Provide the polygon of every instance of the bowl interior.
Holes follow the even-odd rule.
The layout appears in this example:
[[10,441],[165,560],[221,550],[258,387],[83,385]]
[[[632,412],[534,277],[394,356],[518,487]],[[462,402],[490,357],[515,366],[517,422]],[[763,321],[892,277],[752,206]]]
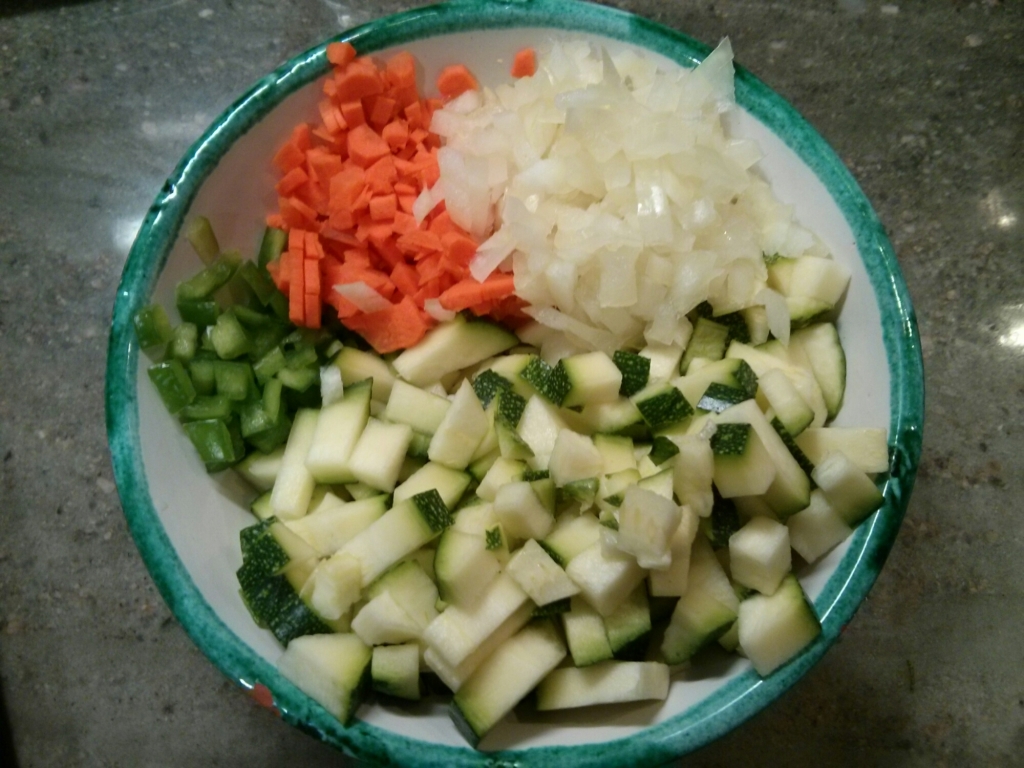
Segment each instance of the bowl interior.
[[[173,286],[200,266],[180,232],[181,223],[198,214],[212,221],[222,246],[255,254],[266,216],[276,202],[270,158],[298,120],[315,121],[319,82],[302,82],[325,63],[316,50],[277,72],[218,122],[195,147],[143,227],[128,264],[116,310],[108,385],[108,422],[118,481],[127,515],[146,562],[172,609],[199,645],[230,676],[247,685],[267,684],[284,715],[361,754],[396,756],[422,742],[439,746],[416,754],[419,763],[474,760],[440,703],[425,703],[411,710],[376,705],[359,710],[360,723],[345,730],[273,670],[281,649],[270,633],[255,626],[239,597],[234,573],[241,564],[237,533],[253,521],[245,508],[252,494],[232,473],[208,477],[185,435],[149,385],[145,370],[148,360],[136,352],[124,319],[151,299],[173,308]],[[794,206],[799,221],[818,234],[854,275],[838,325],[848,359],[847,396],[837,425],[889,427],[891,445],[904,441],[905,464],[887,486],[887,506],[838,549],[799,576],[823,620],[823,637],[801,658],[762,682],[740,658],[710,660],[677,677],[666,703],[568,712],[541,719],[508,717],[481,745],[489,750],[592,744],[628,737],[630,749],[616,752],[617,759],[685,751],[718,736],[773,700],[818,659],[853,612],[877,574],[881,559],[863,558],[864,552],[887,552],[902,513],[916,463],[914,436],[920,432],[919,377],[913,381],[916,331],[890,248],[861,194],[824,142],[776,96],[743,72],[737,80],[741,108],[728,116],[732,134],[756,139],[766,156],[758,167],[781,199]],[[582,33],[530,25],[521,27],[428,34],[401,42],[393,50],[410,50],[420,62],[422,82],[430,84],[444,65],[464,61],[485,85],[505,82],[513,53],[525,46],[541,47],[554,38],[584,36],[615,49],[635,41],[651,46],[648,40],[607,25]],[[705,50],[671,32],[656,49],[668,67],[691,62]],[[558,763],[558,751],[541,749],[531,756]],[[602,748],[594,746],[586,753],[600,761]]]

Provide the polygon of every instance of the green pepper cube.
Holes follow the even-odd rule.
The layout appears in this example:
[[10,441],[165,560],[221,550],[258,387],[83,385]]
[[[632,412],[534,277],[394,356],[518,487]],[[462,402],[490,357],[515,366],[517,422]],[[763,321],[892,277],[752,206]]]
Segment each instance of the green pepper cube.
[[230,310],[220,315],[210,332],[210,338],[217,355],[225,360],[230,360],[246,354],[250,348],[249,338],[234,312]]
[[229,466],[242,458],[238,453],[236,443],[228,424],[221,420],[214,419],[187,422],[183,425],[186,432],[208,470],[212,471]]
[[272,422],[277,422],[281,413],[282,395],[283,383],[278,379],[274,378],[267,382],[263,391],[262,398],[264,410]]
[[272,227],[267,227],[263,236],[258,254],[257,261],[258,267],[265,269],[268,264],[280,257],[287,244],[288,234],[286,231]]
[[284,386],[299,392],[304,392],[319,381],[319,369],[315,368],[301,368],[295,369],[286,367],[277,373],[277,378],[281,381]]
[[176,287],[176,301],[204,299],[210,297],[216,291],[228,282],[234,273],[237,265],[229,258],[219,257],[208,266],[190,278],[179,283]]
[[220,312],[220,308],[216,301],[209,299],[187,299],[176,301],[176,307],[183,321],[190,322],[198,326],[209,326],[215,323]]
[[235,401],[244,401],[248,399],[251,392],[255,390],[255,384],[252,378],[252,368],[245,362],[214,361],[214,371],[217,393]]
[[198,395],[211,395],[215,393],[216,389],[215,366],[215,360],[196,356],[189,362],[189,372],[194,386]]
[[150,304],[137,311],[133,319],[137,338],[142,349],[148,350],[167,343],[172,337],[172,327],[165,311],[160,304]]
[[255,363],[253,367],[257,381],[261,384],[265,384],[277,374],[278,372],[286,367],[286,361],[285,356],[280,346],[275,346]]
[[187,239],[204,264],[210,264],[216,259],[220,252],[220,247],[210,222],[205,216],[198,216],[188,224],[185,233]]
[[259,267],[251,261],[245,261],[240,266],[237,273],[240,278],[246,282],[262,305],[266,306],[274,294],[279,293],[277,288],[267,271]]
[[196,398],[196,392],[191,379],[180,361],[173,359],[154,364],[148,368],[148,374],[163,401],[170,412],[174,415]]
[[168,351],[171,357],[185,363],[189,362],[195,355],[198,347],[198,328],[194,323],[184,322],[174,328],[168,347]]
[[258,450],[268,454],[287,441],[291,426],[291,419],[281,410],[280,416],[275,425],[269,429],[246,438],[249,443]]
[[179,418],[182,422],[216,419],[226,422],[231,419],[233,412],[233,401],[223,395],[200,395],[191,403],[183,408],[178,414]]

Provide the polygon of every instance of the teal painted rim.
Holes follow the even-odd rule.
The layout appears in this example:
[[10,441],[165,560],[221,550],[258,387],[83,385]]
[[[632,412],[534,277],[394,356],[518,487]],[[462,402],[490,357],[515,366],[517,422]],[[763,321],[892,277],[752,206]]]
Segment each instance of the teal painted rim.
[[[915,315],[891,245],[878,218],[852,176],[821,136],[785,101],[749,72],[737,66],[736,91],[738,102],[788,144],[824,183],[851,227],[879,306],[891,380],[890,475],[884,489],[885,505],[856,531],[846,555],[814,604],[822,622],[822,635],[796,659],[763,680],[751,671],[740,675],[688,710],[630,737],[604,743],[567,747],[547,747],[486,753],[420,742],[359,721],[345,728],[244,644],[215,614],[196,588],[156,515],[150,496],[140,451],[137,378],[138,353],[131,317],[148,300],[195,195],[228,147],[291,93],[326,73],[325,43],[299,55],[263,79],[219,117],[180,162],[150,208],[129,255],[115,301],[108,353],[106,388],[106,421],[116,480],[130,530],[158,589],[191,638],[226,675],[246,688],[267,686],[284,720],[368,763],[450,766],[501,765],[562,766],[620,766],[661,763],[705,745],[741,724],[785,692],[825,653],[851,619],[874,582],[892,546],[912,491],[921,449],[924,405],[923,367]],[[710,48],[678,32],[625,12],[573,0],[465,0],[392,15],[347,31],[333,39],[350,41],[363,54],[441,34],[496,28],[539,27],[601,35],[653,50],[683,65],[693,66],[710,52]]]

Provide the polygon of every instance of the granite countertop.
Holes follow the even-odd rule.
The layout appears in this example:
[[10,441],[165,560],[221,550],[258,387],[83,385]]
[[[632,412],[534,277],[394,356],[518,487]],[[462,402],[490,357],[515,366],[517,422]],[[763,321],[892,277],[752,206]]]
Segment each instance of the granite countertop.
[[[157,593],[127,531],[112,476],[104,428],[103,382],[107,331],[117,282],[135,231],[169,171],[209,122],[258,77],[295,54],[348,26],[408,7],[403,1],[163,0],[8,2],[0,5],[0,545],[0,680],[20,766],[325,766],[342,764],[340,754],[277,720],[234,686],[193,646]],[[1024,8],[1018,0],[675,0],[628,0],[617,4],[711,43],[730,35],[739,61],[793,103],[836,149],[872,200],[894,243],[919,319],[928,389],[923,461],[907,518],[875,588],[840,640],[817,666],[777,704],[685,761],[692,766],[1021,765],[1024,760],[1023,537],[1024,444]]]

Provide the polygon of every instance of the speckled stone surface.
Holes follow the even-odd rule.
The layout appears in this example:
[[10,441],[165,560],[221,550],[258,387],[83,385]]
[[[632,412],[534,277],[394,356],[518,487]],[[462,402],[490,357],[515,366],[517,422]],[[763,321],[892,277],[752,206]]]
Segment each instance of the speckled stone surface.
[[[242,2],[238,0],[138,0],[134,2],[0,3],[0,480],[0,678],[20,766],[338,766],[340,754],[276,720],[225,679],[188,640],[154,589],[124,524],[106,450],[102,398],[106,335],[117,280],[136,228],[167,174],[204,127],[255,79],[284,60],[352,24],[410,6],[399,2]],[[1024,502],[1024,260],[1024,3],[944,0],[720,0],[636,1],[617,4],[711,43],[730,35],[739,61],[793,103],[835,147],[872,200],[895,245],[919,317],[928,383],[924,454],[916,491],[894,550],[866,604],[825,659],[776,705],[684,762],[696,766],[948,766],[1024,764],[1024,575]]]

